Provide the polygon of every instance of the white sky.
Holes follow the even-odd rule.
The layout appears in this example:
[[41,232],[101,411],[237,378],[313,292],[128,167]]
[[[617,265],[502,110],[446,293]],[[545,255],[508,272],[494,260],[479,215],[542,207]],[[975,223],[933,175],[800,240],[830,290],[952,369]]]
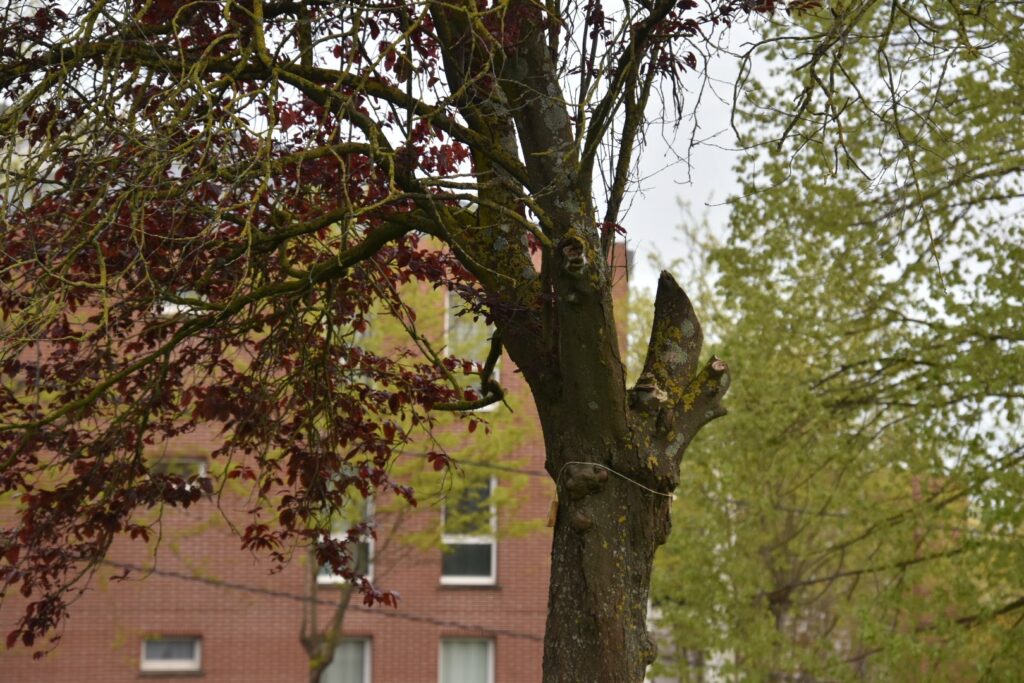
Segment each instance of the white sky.
[[[698,110],[696,144],[690,155],[690,169],[685,162],[676,162],[676,153],[685,157],[693,124],[686,121],[679,129],[674,144],[675,152],[670,151],[664,138],[673,135],[667,128],[663,137],[657,128],[651,130],[641,163],[642,170],[648,177],[640,184],[641,190],[634,198],[628,214],[619,221],[626,227],[628,245],[636,251],[635,266],[630,275],[632,286],[655,289],[658,273],[646,262],[650,253],[659,253],[665,262],[679,257],[678,227],[685,218],[678,201],[688,202],[694,216],[707,215],[712,229],[724,236],[727,225],[729,210],[722,202],[739,188],[733,168],[737,158],[735,135],[730,126],[732,89],[738,70],[739,58],[723,53],[709,65],[711,91],[705,92]],[[745,26],[737,24],[732,27],[727,46],[734,52],[743,50],[754,34]],[[686,107],[692,108],[697,93],[692,93]],[[697,75],[693,74],[693,87],[697,86]]]

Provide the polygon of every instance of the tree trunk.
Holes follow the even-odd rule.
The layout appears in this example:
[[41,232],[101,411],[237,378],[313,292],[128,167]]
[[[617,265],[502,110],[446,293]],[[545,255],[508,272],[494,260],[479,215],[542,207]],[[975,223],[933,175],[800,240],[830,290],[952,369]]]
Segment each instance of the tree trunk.
[[[646,630],[647,604],[654,552],[668,537],[670,497],[652,493],[596,465],[566,465],[560,478],[558,515],[554,532],[544,664],[545,682],[618,683],[643,680],[645,667],[654,660],[656,650]],[[578,455],[596,463],[608,459],[587,457],[576,448]]]
[[309,583],[309,599],[304,606],[303,621],[300,633],[300,641],[307,655],[308,661],[308,683],[319,683],[324,670],[333,662],[336,648],[343,638],[343,623],[355,586],[352,581],[347,581],[338,588],[338,599],[331,616],[331,622],[321,630],[318,619],[319,587],[317,582],[318,566],[311,552],[309,558],[310,571],[307,576]]
[[[698,371],[703,336],[689,300],[667,272],[659,282],[653,329],[641,381],[627,392],[613,313],[613,273],[606,259],[611,226],[596,223],[592,185],[596,144],[619,95],[613,91],[590,113],[585,136],[576,110],[562,92],[559,69],[546,38],[541,5],[510,0],[507,17],[526,30],[516,34],[515,49],[492,51],[494,36],[466,41],[480,23],[477,4],[466,2],[432,3],[431,15],[438,32],[446,77],[462,117],[482,139],[472,146],[478,202],[473,230],[461,230],[453,248],[482,284],[501,342],[531,387],[544,433],[548,471],[556,482],[559,500],[554,536],[544,666],[546,683],[628,683],[641,681],[656,652],[646,630],[646,607],[654,552],[668,537],[670,496],[678,484],[681,453],[702,425],[724,413],[719,401],[727,386],[726,366],[716,359]],[[513,234],[512,215],[528,219],[527,209],[536,214],[543,254],[540,272],[536,271],[525,242],[513,250],[506,235]],[[657,10],[635,27],[633,48],[639,50],[674,3],[660,2]],[[618,75],[635,84],[638,61],[630,61]],[[623,133],[621,152],[628,163],[631,134]],[[619,210],[609,206],[612,223]]]
[[[535,392],[545,436],[548,471],[556,482],[559,506],[554,531],[544,663],[544,683],[626,683],[643,681],[645,669],[655,658],[656,648],[646,629],[647,605],[654,553],[669,535],[671,496],[679,481],[679,466],[684,450],[704,423],[724,414],[720,401],[728,386],[727,366],[715,357],[699,372],[697,362],[703,339],[689,300],[671,277],[664,273],[659,284],[654,324],[643,375],[627,394],[625,417],[602,416],[601,409],[623,403],[614,398],[583,400],[574,388],[593,384],[588,377],[561,376],[563,387],[556,397]],[[619,358],[610,338],[602,350],[588,349],[597,367]],[[586,374],[586,347],[573,363],[561,358],[562,373],[569,367]],[[622,421],[627,425],[626,434],[620,434]]]

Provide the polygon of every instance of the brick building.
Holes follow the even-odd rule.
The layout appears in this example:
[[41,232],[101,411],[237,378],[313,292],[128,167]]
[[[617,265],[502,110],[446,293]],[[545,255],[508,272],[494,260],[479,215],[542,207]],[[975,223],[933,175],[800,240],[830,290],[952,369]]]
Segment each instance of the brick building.
[[[322,683],[528,683],[541,679],[551,534],[544,523],[555,488],[543,470],[544,449],[535,411],[521,377],[504,357],[501,379],[517,409],[510,421],[524,433],[514,446],[514,466],[496,462],[464,465],[465,480],[444,499],[422,500],[416,511],[378,513],[376,541],[367,544],[368,567],[377,587],[400,593],[399,607],[364,607],[356,592],[344,614],[342,641]],[[309,619],[326,626],[346,585],[323,572],[317,573],[301,550],[276,574],[268,563],[243,552],[229,523],[244,518],[245,497],[228,493],[188,509],[163,512],[163,535],[155,555],[137,542],[118,540],[85,595],[74,604],[58,648],[39,661],[25,648],[0,652],[0,683],[108,683],[200,677],[216,683],[309,681],[309,658],[299,640]],[[204,468],[216,434],[196,432],[174,442],[155,458],[155,467]],[[514,505],[490,509],[490,531],[463,529],[445,517],[450,507],[478,508],[484,494],[497,491],[515,478]],[[0,611],[0,625],[6,633],[23,606],[9,598]],[[396,513],[403,516],[401,528],[389,539]],[[619,277],[618,294],[625,295],[624,266]],[[439,543],[421,542],[440,531]],[[405,536],[421,538],[419,543],[404,543]]]

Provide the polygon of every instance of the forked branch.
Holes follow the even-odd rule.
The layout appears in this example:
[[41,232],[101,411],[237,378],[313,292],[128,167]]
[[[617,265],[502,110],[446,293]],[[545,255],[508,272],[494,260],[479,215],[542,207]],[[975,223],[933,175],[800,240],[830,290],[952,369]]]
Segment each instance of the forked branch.
[[630,406],[641,430],[659,455],[659,476],[672,485],[678,480],[678,465],[687,446],[706,423],[727,413],[721,402],[729,386],[728,365],[714,356],[698,371],[698,365],[703,343],[703,333],[689,298],[668,272],[662,271],[655,303],[654,320],[643,372],[630,393]]

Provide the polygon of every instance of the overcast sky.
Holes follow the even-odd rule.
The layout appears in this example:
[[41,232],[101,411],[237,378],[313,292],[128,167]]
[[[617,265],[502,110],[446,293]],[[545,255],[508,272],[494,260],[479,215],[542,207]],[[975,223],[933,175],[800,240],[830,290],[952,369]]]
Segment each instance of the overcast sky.
[[[631,274],[633,286],[654,288],[659,274],[647,264],[649,253],[658,252],[666,262],[679,256],[678,227],[685,218],[678,201],[689,202],[694,215],[699,216],[706,212],[713,229],[724,235],[728,218],[728,209],[722,202],[739,188],[733,168],[737,158],[736,141],[729,122],[733,84],[738,70],[739,58],[723,55],[710,63],[711,85],[715,92],[706,92],[702,98],[697,120],[699,128],[695,137],[699,142],[690,152],[690,169],[685,163],[679,163],[658,128],[651,130],[642,162],[642,171],[647,176],[622,223],[627,230],[626,240],[636,254],[634,270]],[[753,35],[746,26],[734,25],[731,30],[728,47],[733,51],[741,51]],[[685,121],[676,135],[674,146],[678,154],[686,156],[691,131]],[[688,105],[696,99],[696,93],[692,93]],[[693,74],[694,89],[699,78]],[[664,137],[671,136],[672,130],[666,130]]]

